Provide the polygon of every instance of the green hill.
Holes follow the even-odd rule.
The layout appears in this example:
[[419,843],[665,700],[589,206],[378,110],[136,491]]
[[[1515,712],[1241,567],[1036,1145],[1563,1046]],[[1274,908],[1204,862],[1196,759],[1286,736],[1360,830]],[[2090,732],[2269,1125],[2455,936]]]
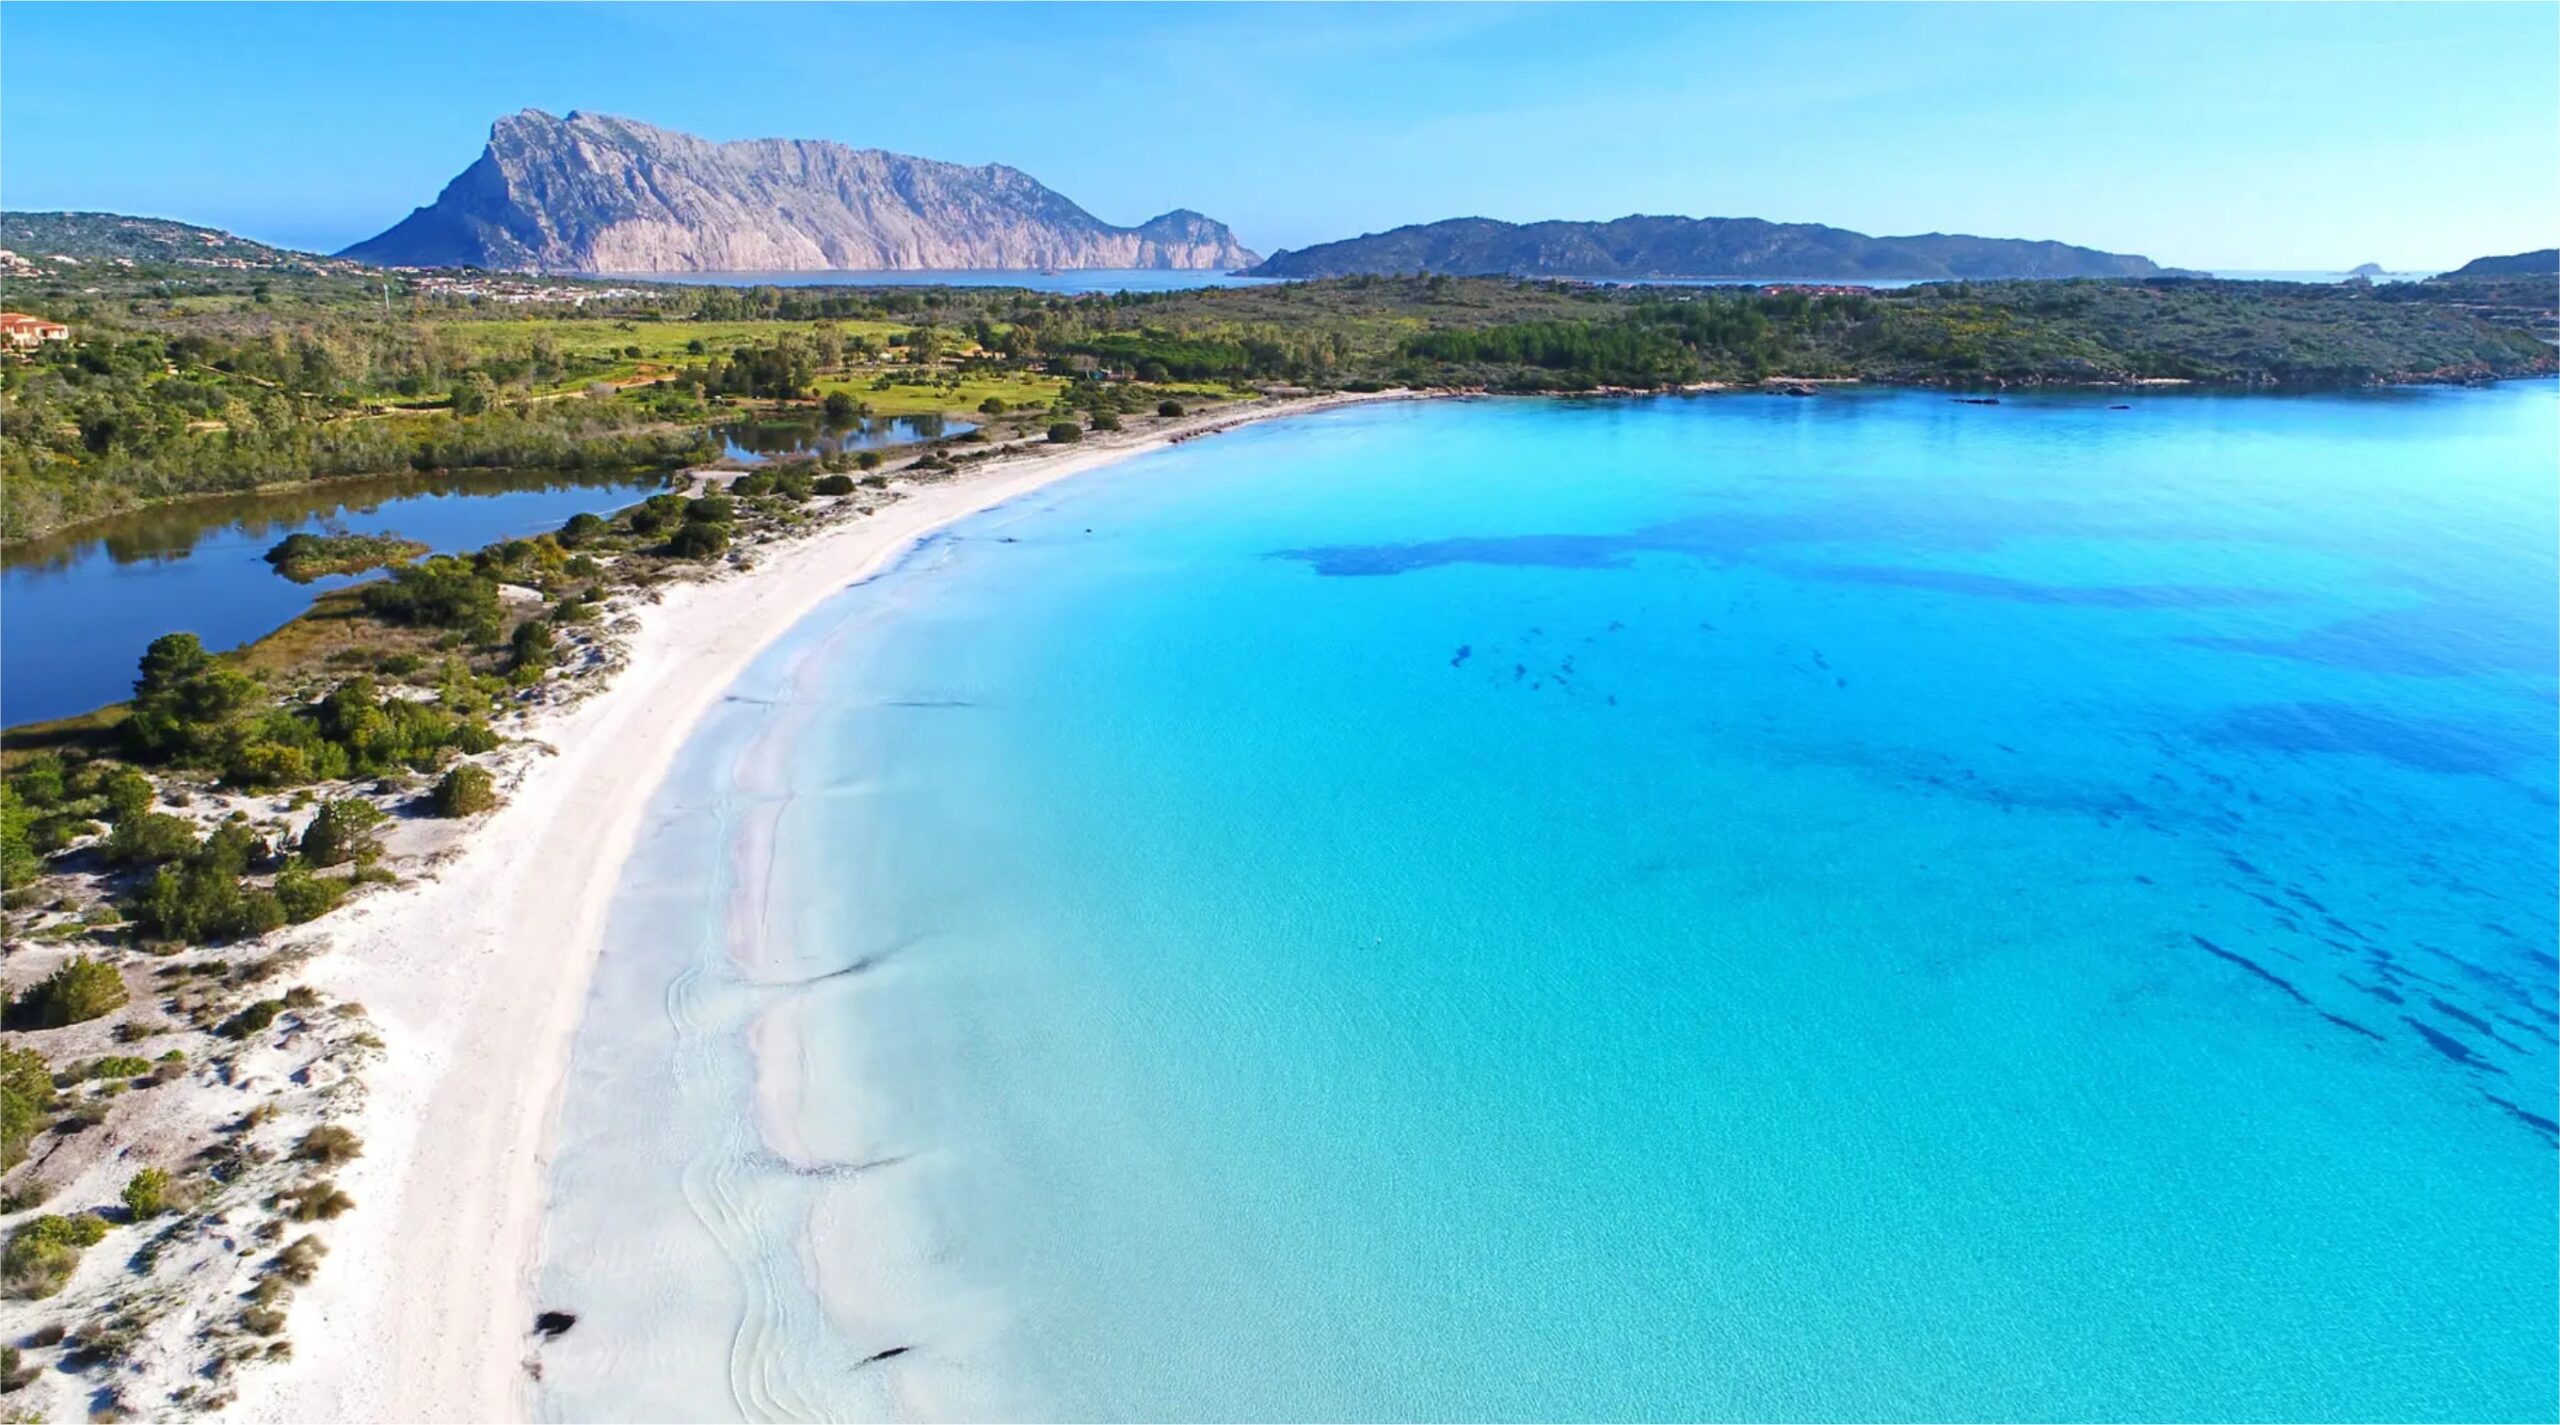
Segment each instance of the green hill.
[[2525,276],[2560,277],[2560,249],[2544,249],[2503,256],[2479,257],[2444,276],[2457,278]]
[[2164,270],[2146,258],[2057,243],[1942,234],[1878,237],[1818,224],[1776,223],[1746,218],[1694,218],[1637,215],[1606,222],[1542,222],[1523,225],[1469,217],[1408,227],[1271,255],[1252,275],[1295,278],[1419,272],[1608,279],[1660,277],[1754,277],[1802,280],[2120,277],[2160,276]]
[[358,271],[362,264],[269,246],[219,230],[162,219],[90,212],[0,212],[0,245],[34,268],[53,272],[96,264],[139,267],[203,267],[282,272]]

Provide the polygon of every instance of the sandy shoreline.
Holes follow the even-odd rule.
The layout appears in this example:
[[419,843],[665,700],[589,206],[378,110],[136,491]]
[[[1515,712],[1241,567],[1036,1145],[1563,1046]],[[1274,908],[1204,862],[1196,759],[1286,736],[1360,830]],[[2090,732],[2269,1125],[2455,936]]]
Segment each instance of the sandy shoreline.
[[527,730],[558,753],[531,762],[498,810],[433,877],[355,904],[323,926],[328,946],[308,977],[329,994],[365,1004],[390,1047],[365,1083],[364,1157],[338,1176],[361,1206],[331,1233],[331,1266],[297,1300],[293,1362],[244,1376],[235,1415],[251,1420],[495,1420],[524,1418],[532,1311],[553,1126],[606,915],[650,801],[693,729],[759,652],[842,588],[883,571],[918,540],[949,523],[1135,454],[1250,422],[1407,395],[1391,393],[1255,404],[1031,456],[916,491],[872,516],[757,552],[753,571],[672,589],[662,603],[644,607],[612,685]]

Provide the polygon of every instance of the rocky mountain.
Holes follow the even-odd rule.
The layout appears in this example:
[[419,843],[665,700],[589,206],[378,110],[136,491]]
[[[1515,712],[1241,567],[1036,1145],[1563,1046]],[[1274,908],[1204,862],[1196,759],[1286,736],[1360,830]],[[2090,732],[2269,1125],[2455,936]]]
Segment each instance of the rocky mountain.
[[2509,255],[2478,258],[2443,276],[2458,278],[2528,276],[2552,277],[2560,274],[2560,249],[2545,249]]
[[860,269],[1233,268],[1257,261],[1225,226],[1187,209],[1170,212],[1133,228],[1109,225],[1019,170],[1000,165],[972,167],[822,141],[769,139],[716,143],[621,118],[572,112],[565,119],[528,109],[496,122],[483,153],[427,207],[343,255],[381,264],[630,273]]
[[1418,271],[1616,279],[1659,277],[1758,277],[1774,279],[1889,279],[2117,277],[2162,275],[2166,271],[2145,257],[2109,253],[2060,243],[1939,234],[1881,238],[1817,224],[1779,224],[1756,219],[1631,216],[1608,222],[1544,222],[1521,225],[1481,218],[1453,219],[1275,254],[1250,272],[1258,276],[1301,278]]

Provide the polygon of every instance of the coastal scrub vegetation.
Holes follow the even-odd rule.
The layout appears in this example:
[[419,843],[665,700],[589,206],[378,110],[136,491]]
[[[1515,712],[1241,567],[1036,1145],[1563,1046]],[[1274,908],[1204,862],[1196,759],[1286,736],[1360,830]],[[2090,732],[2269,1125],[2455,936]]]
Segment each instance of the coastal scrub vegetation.
[[82,1250],[103,1240],[109,1224],[93,1214],[83,1213],[70,1216],[47,1214],[23,1223],[13,1230],[4,1249],[0,1249],[0,1287],[13,1297],[44,1298],[58,1293],[76,1270]]
[[315,534],[297,531],[267,551],[264,558],[279,574],[300,584],[326,576],[352,574],[407,561],[425,553],[428,546],[393,535]]
[[454,818],[471,816],[493,809],[497,803],[494,778],[486,768],[467,763],[456,766],[444,774],[436,785],[432,795],[434,808],[439,816]]
[[1027,429],[1113,404],[1104,387],[1149,387],[1145,410],[1268,383],[1350,387],[1367,381],[1561,391],[1819,376],[1950,384],[2172,380],[2290,387],[2549,371],[2552,296],[2528,279],[2482,277],[2384,285],[2233,282],[2181,277],[1937,283],[1893,291],[1842,287],[1623,288],[1495,277],[1367,276],[1254,288],[1073,295],[1007,289],[719,288],[544,282],[494,302],[433,274],[381,274],[402,301],[337,271],[224,276],[145,264],[87,285],[32,282],[12,300],[74,325],[79,338],[0,369],[0,535],[16,537],[157,498],[361,474],[489,467],[666,468],[715,453],[705,432],[740,407],[803,408],[840,425],[883,414],[951,414]]
[[130,995],[115,966],[85,955],[75,957],[26,990],[10,998],[6,1012],[7,1028],[24,1030],[58,1028],[95,1019],[124,1006]]
[[26,1159],[29,1142],[49,1123],[57,1097],[50,1069],[42,1055],[33,1049],[0,1046],[0,1172],[14,1168]]

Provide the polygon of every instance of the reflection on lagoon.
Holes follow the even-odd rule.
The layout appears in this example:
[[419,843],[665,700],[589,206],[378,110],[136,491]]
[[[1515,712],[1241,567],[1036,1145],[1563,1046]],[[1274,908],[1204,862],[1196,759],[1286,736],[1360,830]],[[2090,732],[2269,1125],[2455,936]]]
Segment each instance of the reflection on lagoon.
[[973,423],[951,420],[936,413],[909,416],[868,418],[842,423],[772,419],[739,422],[718,427],[713,432],[728,459],[754,464],[776,457],[827,455],[916,444],[966,433],[977,428]]
[[395,533],[443,552],[470,550],[496,540],[548,531],[580,511],[604,513],[634,503],[664,483],[655,473],[519,470],[459,472],[331,482],[289,490],[187,500],[136,510],[0,549],[0,726],[79,713],[126,696],[142,649],[161,633],[192,630],[211,648],[225,650],[261,636],[298,615],[315,597],[365,576],[328,576],[301,586],[279,577],[261,556],[291,532]]

